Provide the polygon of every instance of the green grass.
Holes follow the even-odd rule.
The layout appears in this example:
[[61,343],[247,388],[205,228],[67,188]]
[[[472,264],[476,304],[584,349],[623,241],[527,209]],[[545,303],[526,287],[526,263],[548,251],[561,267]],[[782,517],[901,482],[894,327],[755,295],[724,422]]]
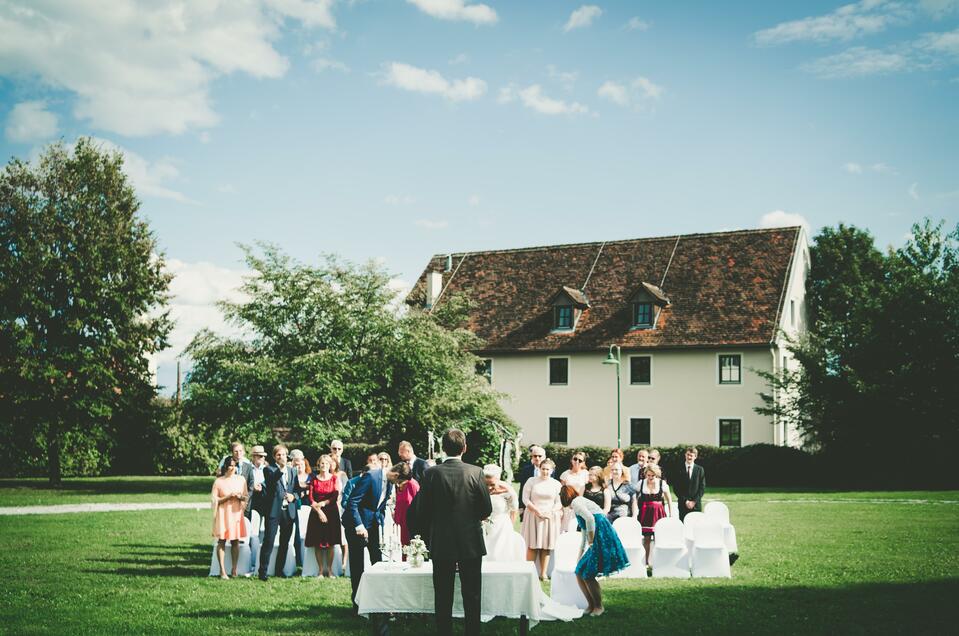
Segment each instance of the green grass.
[[[730,580],[617,580],[602,583],[608,613],[568,624],[544,623],[532,632],[544,635],[578,634],[695,633],[857,634],[951,632],[959,616],[959,508],[957,492],[829,493],[736,492],[710,492],[729,503],[738,534],[741,555]],[[0,517],[2,592],[0,596],[0,633],[20,634],[163,633],[215,634],[237,629],[246,633],[367,634],[368,622],[350,617],[348,580],[212,580],[206,577],[210,559],[210,514],[205,511],[175,511]],[[150,484],[150,492],[130,486],[129,492],[116,492],[118,480],[104,480],[110,491],[100,496],[128,501],[143,497],[204,495],[209,480],[130,480]],[[393,634],[419,635],[433,631],[428,618],[401,617],[394,625]],[[484,634],[515,634],[517,622],[498,619],[484,626]],[[9,502],[11,494],[8,482],[1,496]],[[915,499],[931,500],[926,504],[899,503]],[[836,503],[812,503],[825,498]]]
[[65,479],[61,488],[51,488],[46,479],[0,479],[0,507],[67,504],[124,502],[145,502],[208,501],[214,477],[104,477],[100,478],[79,478]]

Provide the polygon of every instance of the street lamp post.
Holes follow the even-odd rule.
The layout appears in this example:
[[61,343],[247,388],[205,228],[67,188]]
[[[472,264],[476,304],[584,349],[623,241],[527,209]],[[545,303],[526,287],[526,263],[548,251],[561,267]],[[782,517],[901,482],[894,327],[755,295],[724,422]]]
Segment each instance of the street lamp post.
[[[621,348],[617,345],[611,343],[607,358],[602,364],[609,365],[615,365],[616,371],[617,417],[616,424],[617,436],[617,448],[622,448],[621,433],[620,384]],[[614,356],[613,351],[614,347],[616,350],[616,355]]]

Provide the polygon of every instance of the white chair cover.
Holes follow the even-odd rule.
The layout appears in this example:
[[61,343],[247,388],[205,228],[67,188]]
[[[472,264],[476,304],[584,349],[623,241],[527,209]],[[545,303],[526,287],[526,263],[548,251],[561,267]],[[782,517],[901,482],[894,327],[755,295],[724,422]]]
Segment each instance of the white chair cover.
[[[237,572],[239,576],[247,575],[250,571],[252,558],[250,541],[251,537],[251,526],[250,521],[244,518],[244,524],[246,527],[247,538],[239,541],[240,547],[237,568]],[[216,554],[217,541],[214,541],[209,576],[220,576],[220,571],[219,565]],[[225,548],[224,563],[228,573],[232,571],[232,555],[230,543],[228,542]]]
[[588,603],[577,582],[574,572],[582,539],[579,532],[567,532],[559,535],[551,559],[551,581],[550,598],[554,601],[563,605],[575,606],[580,609],[588,608]]
[[729,555],[724,541],[722,524],[708,517],[694,524],[694,549],[692,563],[692,576],[697,578],[708,577],[720,577],[731,578]]
[[630,560],[630,567],[614,575],[613,578],[647,578],[645,550],[643,544],[642,526],[637,520],[631,517],[621,517],[614,520],[613,527],[619,537]]
[[738,547],[735,528],[730,522],[729,511],[728,507],[724,503],[717,501],[710,501],[704,508],[704,514],[709,518],[717,521],[722,525],[724,533],[724,539],[727,549],[730,553],[738,553]]
[[[292,576],[296,570],[296,562],[294,544],[295,536],[295,532],[291,534],[285,562],[283,568],[283,572],[285,576]],[[279,529],[275,537],[273,546],[270,554],[270,558],[267,569],[267,574],[271,576],[274,574],[279,544]],[[253,554],[254,562],[253,571],[258,573],[260,558],[260,551],[258,550]],[[262,543],[262,533],[259,538]]]
[[674,517],[667,517],[659,520],[654,527],[655,538],[651,552],[651,562],[654,578],[690,578],[688,552],[684,537],[684,524]]
[[694,526],[706,517],[703,512],[694,511],[686,514],[686,515],[683,521],[686,546],[690,556],[690,563],[692,566],[692,561],[694,554],[693,550],[694,544]]

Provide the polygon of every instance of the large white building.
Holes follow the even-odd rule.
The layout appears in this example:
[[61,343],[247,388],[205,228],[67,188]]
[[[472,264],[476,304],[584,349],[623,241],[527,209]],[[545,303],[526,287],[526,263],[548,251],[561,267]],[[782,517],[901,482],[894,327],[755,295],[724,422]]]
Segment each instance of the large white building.
[[[801,333],[806,327],[805,281],[809,271],[809,253],[803,229],[792,227],[515,249],[434,256],[407,299],[410,304],[432,308],[458,293],[466,293],[475,304],[467,326],[486,342],[477,354],[486,361],[483,370],[496,390],[504,394],[503,408],[523,429],[525,442],[607,446],[641,444],[664,446],[687,443],[734,446],[758,443],[798,444],[797,433],[754,411],[769,388],[757,370],[777,372],[792,362],[783,336]],[[619,417],[617,421],[616,364],[603,363],[620,348]]]

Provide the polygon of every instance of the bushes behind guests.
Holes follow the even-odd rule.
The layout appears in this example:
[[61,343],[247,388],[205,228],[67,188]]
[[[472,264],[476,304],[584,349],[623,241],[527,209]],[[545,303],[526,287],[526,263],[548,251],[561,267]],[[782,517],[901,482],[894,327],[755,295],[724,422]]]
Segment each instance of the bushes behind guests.
[[[699,453],[697,461],[706,471],[707,486],[742,487],[821,487],[828,480],[818,468],[820,463],[815,455],[794,448],[765,444],[757,444],[733,448],[697,445]],[[611,450],[607,447],[546,445],[547,456],[556,461],[559,473],[568,468],[571,455],[578,450],[587,454],[587,465],[605,466]],[[684,469],[686,445],[670,447],[656,447],[661,453],[660,464],[668,481]],[[635,464],[637,451],[646,446],[631,446],[625,450],[625,465]],[[527,450],[522,461],[528,461]]]

